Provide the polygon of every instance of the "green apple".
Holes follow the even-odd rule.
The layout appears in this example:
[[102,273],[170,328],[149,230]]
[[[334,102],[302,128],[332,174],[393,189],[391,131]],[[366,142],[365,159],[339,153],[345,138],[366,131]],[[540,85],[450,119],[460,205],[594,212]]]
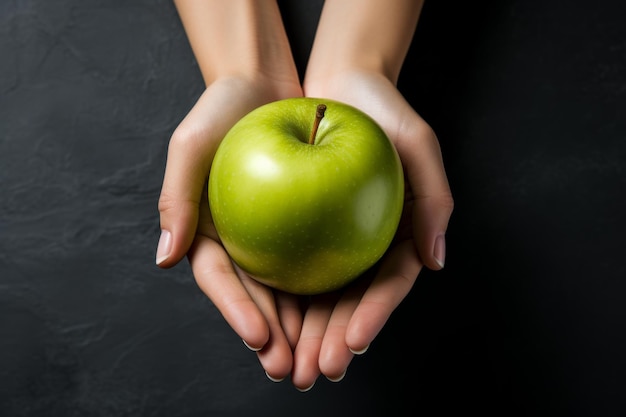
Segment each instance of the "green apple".
[[379,125],[362,111],[343,103],[327,99],[293,98],[273,102],[257,108],[238,121],[226,135],[218,148],[211,167],[208,189],[211,214],[220,240],[234,262],[252,277],[265,285],[294,294],[312,295],[332,291],[345,286],[375,264],[388,249],[398,226],[404,202],[404,178],[401,162],[395,148]]

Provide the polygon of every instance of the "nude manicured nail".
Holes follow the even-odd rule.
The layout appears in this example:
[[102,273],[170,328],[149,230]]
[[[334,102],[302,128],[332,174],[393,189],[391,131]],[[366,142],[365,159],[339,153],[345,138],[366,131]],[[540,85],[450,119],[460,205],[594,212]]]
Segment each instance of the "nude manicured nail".
[[309,387],[302,389],[301,389],[297,387],[296,388],[298,391],[303,392],[303,393],[311,390],[315,384],[315,381],[314,383],[309,386]]
[[344,371],[342,374],[335,378],[331,378],[327,376],[327,379],[331,382],[335,383],[339,382],[344,379],[344,378],[346,374],[347,370],[344,370]]
[[156,264],[159,265],[166,260],[169,256],[171,251],[172,241],[170,232],[166,230],[162,230],[159,240],[156,253]]
[[266,375],[269,380],[275,383],[283,382],[282,381],[286,378],[275,378],[271,376],[266,372],[265,373]]
[[361,355],[365,353],[369,348],[369,345],[367,345],[367,346],[360,350],[354,350],[351,348],[348,349],[354,354],[357,355]]
[[243,344],[250,350],[254,352],[261,350],[261,348],[255,348],[249,345],[246,341],[242,339]]
[[438,265],[443,268],[445,264],[446,250],[445,236],[442,234],[436,237],[433,255]]

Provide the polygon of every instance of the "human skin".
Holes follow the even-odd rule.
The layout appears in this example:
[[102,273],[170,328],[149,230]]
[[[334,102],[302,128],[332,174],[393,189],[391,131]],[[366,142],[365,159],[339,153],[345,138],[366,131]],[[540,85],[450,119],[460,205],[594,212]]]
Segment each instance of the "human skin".
[[[430,127],[410,106],[395,87],[421,11],[422,1],[327,0],[323,9],[303,85],[300,85],[278,9],[274,1],[177,0],[176,5],[207,87],[195,106],[176,130],[170,142],[166,169],[159,205],[162,233],[157,251],[157,265],[170,268],[187,255],[199,287],[213,302],[233,329],[257,355],[269,378],[278,381],[290,375],[293,385],[302,392],[310,389],[321,373],[332,381],[341,381],[355,353],[363,353],[380,331],[393,311],[410,291],[423,266],[436,270],[443,267],[445,260],[445,235],[453,204],[436,135]],[[233,264],[220,243],[211,221],[206,198],[206,181],[213,156],[221,139],[232,125],[250,110],[270,101],[303,95],[340,100],[365,111],[382,126],[398,150],[406,175],[408,187],[403,219],[394,244],[384,257],[373,279],[362,278],[342,291],[305,299],[270,289],[250,278]]]
[[317,370],[313,364],[315,357],[320,373],[329,376],[340,375],[347,367],[354,353],[366,349],[381,329],[395,308],[408,293],[424,264],[434,271],[443,268],[445,260],[445,234],[453,206],[453,200],[447,179],[437,137],[431,128],[410,106],[397,89],[396,84],[419,18],[423,2],[408,0],[388,2],[352,0],[327,0],[322,12],[304,81],[305,96],[326,97],[352,104],[372,116],[383,128],[398,150],[406,173],[408,187],[405,208],[405,221],[400,227],[396,243],[386,255],[374,280],[362,291],[338,301],[328,319],[328,312],[319,313],[319,317],[309,314],[307,325],[311,327],[308,341],[297,346],[294,356],[311,358],[295,361],[292,379],[295,384],[306,385],[313,382]]
[[246,287],[255,285],[248,277],[238,274],[220,243],[211,221],[206,198],[206,182],[213,157],[221,140],[229,129],[244,115],[263,104],[285,98],[302,96],[302,91],[278,8],[274,1],[264,0],[260,1],[180,0],[175,3],[206,85],[206,89],[192,109],[176,129],[170,141],[164,178],[159,203],[160,220],[162,232],[157,250],[156,263],[163,268],[173,267],[187,255],[199,286],[213,302],[236,333],[253,349],[266,348],[259,352],[259,359],[269,375],[283,377],[291,372],[293,355],[278,317],[277,309],[272,303],[259,300],[255,293],[272,294],[264,288],[252,289]]

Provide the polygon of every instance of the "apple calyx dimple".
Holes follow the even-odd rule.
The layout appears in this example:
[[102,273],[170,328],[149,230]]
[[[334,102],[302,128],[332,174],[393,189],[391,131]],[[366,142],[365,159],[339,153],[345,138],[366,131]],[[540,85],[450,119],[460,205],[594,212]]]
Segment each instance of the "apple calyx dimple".
[[316,116],[314,121],[313,126],[308,142],[308,144],[313,145],[315,144],[315,141],[320,122],[324,116],[326,109],[327,108],[325,104],[318,104],[316,110]]

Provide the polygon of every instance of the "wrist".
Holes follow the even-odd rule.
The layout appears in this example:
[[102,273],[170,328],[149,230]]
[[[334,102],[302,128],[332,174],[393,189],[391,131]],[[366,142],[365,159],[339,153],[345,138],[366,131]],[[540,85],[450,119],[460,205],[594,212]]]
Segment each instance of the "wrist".
[[256,71],[248,73],[242,71],[222,74],[215,78],[207,87],[208,88],[218,85],[225,86],[229,86],[230,90],[239,92],[236,94],[247,95],[250,100],[257,102],[257,106],[274,101],[289,98],[303,96],[303,91],[298,79],[277,79],[262,72]]
[[325,68],[317,71],[307,71],[302,86],[305,96],[314,97],[325,97],[330,98],[339,97],[343,98],[348,97],[360,97],[365,100],[364,94],[366,96],[378,95],[372,89],[376,90],[375,86],[379,86],[386,85],[395,88],[395,84],[382,70],[364,66],[357,66]]
[[175,0],[176,6],[198,65],[207,86],[218,79],[235,78],[254,80],[261,74],[273,82],[290,84],[294,80],[298,81],[298,75],[291,53],[289,42],[283,27],[281,15],[275,0],[246,0],[234,1],[212,0]]
[[327,78],[339,73],[360,72],[382,75],[395,85],[411,42],[421,10],[423,0],[396,0],[389,2],[381,2],[377,0],[326,0],[319,22],[307,69],[307,76],[311,79]]

